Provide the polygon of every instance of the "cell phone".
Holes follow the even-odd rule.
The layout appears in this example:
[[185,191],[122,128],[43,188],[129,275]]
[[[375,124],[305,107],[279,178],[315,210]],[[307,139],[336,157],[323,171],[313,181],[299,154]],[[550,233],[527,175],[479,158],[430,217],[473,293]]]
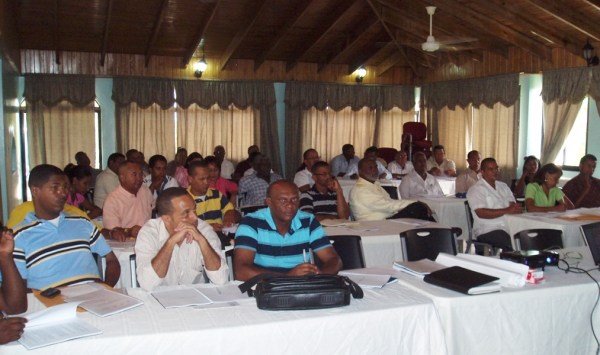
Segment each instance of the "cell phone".
[[39,293],[43,296],[50,299],[55,297],[59,295],[62,292],[58,289],[54,288],[49,288]]

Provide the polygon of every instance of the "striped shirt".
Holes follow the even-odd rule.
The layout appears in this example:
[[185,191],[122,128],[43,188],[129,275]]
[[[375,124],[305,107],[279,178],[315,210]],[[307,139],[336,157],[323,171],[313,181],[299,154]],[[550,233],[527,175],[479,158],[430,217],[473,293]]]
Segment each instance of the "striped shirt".
[[237,230],[235,238],[235,248],[243,248],[256,252],[253,266],[276,272],[287,272],[305,261],[303,257],[303,251],[308,252],[310,248],[314,252],[331,246],[323,228],[313,215],[298,211],[291,223],[289,232],[284,236],[279,233],[272,217],[270,208],[265,208],[243,218]]
[[219,190],[209,188],[206,193],[203,200],[199,197],[194,195],[191,191],[191,187],[188,187],[187,191],[193,198],[196,204],[196,213],[198,217],[210,224],[221,223],[226,212],[234,209],[233,205],[229,201]]
[[316,189],[316,185],[314,185],[308,190],[300,195],[300,210],[303,211],[315,214],[324,214],[337,216],[337,192],[328,189],[326,194],[321,193]]
[[58,228],[51,221],[39,219],[35,216],[35,212],[30,212],[26,216],[24,221],[16,226],[14,234],[15,245],[13,255],[15,263],[23,279],[27,279],[27,288],[43,290],[47,288],[68,285],[82,282],[99,280],[98,268],[92,254],[93,252],[102,256],[109,254],[112,250],[103,237],[91,222],[84,217],[66,214],[62,211],[58,218]]

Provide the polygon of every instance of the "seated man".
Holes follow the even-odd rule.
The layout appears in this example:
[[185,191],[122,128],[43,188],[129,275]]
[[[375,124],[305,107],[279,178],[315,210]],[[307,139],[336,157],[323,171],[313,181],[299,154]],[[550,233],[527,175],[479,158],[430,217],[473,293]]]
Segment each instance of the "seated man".
[[217,161],[221,167],[221,176],[226,179],[230,179],[235,171],[233,163],[225,158],[225,147],[219,145],[214,148],[213,156],[214,155]]
[[188,180],[190,184],[187,190],[194,200],[196,204],[196,213],[199,218],[205,221],[212,226],[215,232],[221,232],[223,227],[229,226],[241,220],[241,214],[235,209],[226,196],[222,194],[218,189],[209,189],[209,173],[208,164],[204,161],[194,161],[188,167]]
[[[392,179],[392,175],[379,160],[377,160],[378,149],[375,147],[370,147],[365,150],[363,159],[372,160],[376,162],[376,166],[378,171],[378,179]],[[352,164],[348,169],[347,173],[344,175],[344,179],[359,179],[359,169],[358,164]]]
[[326,162],[320,161],[312,165],[312,177],[316,183],[307,191],[301,194],[300,203],[300,210],[306,212],[314,214],[318,221],[326,219],[348,219],[350,216],[350,209],[344,197],[342,188],[332,174],[329,166]]
[[391,173],[393,178],[398,178],[403,177],[409,173],[414,170],[413,163],[407,160],[407,153],[401,150],[396,153],[395,157],[395,161],[390,162],[387,167],[388,171]]
[[378,176],[377,164],[375,160],[364,158],[359,161],[359,177],[357,182],[351,190],[349,198],[349,204],[354,217],[358,220],[382,220],[388,218],[414,218],[432,220],[431,212],[426,204],[412,200],[399,200],[391,199],[389,195],[381,186],[377,180]]
[[196,284],[204,282],[203,273],[215,284],[225,284],[228,280],[228,268],[219,239],[208,223],[197,219],[194,200],[185,189],[179,187],[166,190],[158,197],[157,208],[159,217],[148,221],[139,232],[135,247],[137,266],[136,270],[139,283],[144,290],[151,291],[159,286]]
[[508,186],[504,183],[497,180],[499,176],[499,168],[494,158],[485,158],[481,164],[482,178],[473,186],[467,191],[467,197],[470,207],[473,212],[473,235],[481,242],[488,243],[505,251],[513,251],[511,240],[505,220],[503,217],[506,214],[519,214],[523,212],[523,206],[515,201],[514,195]]
[[426,171],[427,159],[423,152],[418,152],[413,155],[414,170],[404,177],[399,187],[401,199],[408,199],[426,195],[433,196],[440,196],[444,194],[439,183],[435,177]]
[[[17,314],[27,312],[27,290],[13,259],[14,243],[13,231],[9,229],[3,228],[0,242],[0,274],[2,278],[2,284],[0,288],[0,309],[9,314]],[[0,345],[17,340],[21,337],[27,319],[20,317],[3,317],[0,321]]]
[[[236,234],[235,241],[234,261],[235,279],[245,281],[258,274],[267,273],[276,273],[294,276],[323,273],[330,274],[336,274],[342,267],[341,260],[333,248],[320,224],[312,215],[299,211],[299,191],[296,185],[287,181],[281,180],[269,185],[266,200],[268,207],[246,216],[241,222]],[[320,270],[305,258],[304,251],[308,253],[311,249],[324,264]]]
[[346,173],[350,165],[358,163],[359,159],[355,154],[355,150],[352,144],[345,144],[342,148],[342,154],[337,156],[333,158],[331,162],[331,166],[332,172],[334,177],[343,177]]
[[119,185],[118,169],[121,163],[125,160],[125,156],[120,153],[112,153],[108,159],[108,167],[103,172],[99,174],[96,180],[94,190],[94,204],[100,208],[103,208],[105,200],[109,193],[116,189]]
[[468,169],[464,173],[459,175],[456,180],[456,185],[455,189],[457,193],[466,193],[472,186],[478,182],[481,176],[481,170],[480,172],[481,162],[481,155],[478,151],[474,150],[469,152],[467,158],[468,165]]
[[271,162],[269,158],[264,155],[259,153],[255,158],[253,162],[254,173],[252,175],[246,176],[240,180],[238,192],[240,194],[246,194],[245,201],[245,206],[256,205],[264,205],[266,200],[266,193],[270,184],[283,178],[279,175],[271,172]]
[[79,216],[70,216],[62,212],[68,192],[68,185],[63,171],[54,166],[43,164],[32,169],[29,178],[29,185],[33,199],[35,211],[27,215],[24,221],[15,227],[13,257],[20,273],[28,288],[42,290],[51,287],[63,286],[92,281],[100,281],[97,265],[92,253],[106,257],[105,283],[113,287],[120,277],[120,266],[116,257],[103,237],[90,221]]
[[259,147],[257,145],[253,145],[248,148],[248,158],[245,160],[238,163],[232,176],[232,181],[238,182],[241,178],[245,176],[245,172],[252,168],[252,164],[254,157],[253,153],[260,153]]
[[588,208],[600,207],[600,180],[593,177],[595,171],[597,159],[593,154],[588,154],[581,158],[579,168],[580,173],[565,184],[563,188],[563,192],[573,203],[575,208],[579,208],[583,207]]
[[294,178],[294,182],[299,188],[300,192],[304,192],[308,190],[313,186],[314,182],[311,171],[313,164],[319,161],[320,159],[318,152],[313,148],[306,150],[303,154],[305,169],[301,170],[296,173]]
[[75,154],[75,158],[76,162],[77,165],[85,167],[89,169],[92,174],[92,181],[90,185],[90,188],[94,188],[96,180],[98,176],[102,171],[102,170],[91,167],[91,162],[89,158],[85,152],[81,151]]
[[122,231],[128,237],[136,237],[141,227],[151,218],[155,203],[155,201],[148,187],[143,185],[143,181],[144,175],[139,164],[126,160],[119,167],[119,175],[120,185],[112,192],[108,196],[104,204],[103,215],[103,222],[105,227],[109,229]]
[[161,155],[155,155],[150,158],[149,163],[149,170],[150,174],[144,178],[143,185],[149,188],[155,200],[159,197],[157,196],[166,189],[173,187],[179,187],[177,181],[172,177],[166,174],[166,169],[167,161],[165,157]]
[[445,158],[445,151],[444,146],[440,145],[436,145],[433,149],[433,154],[427,161],[427,171],[431,174],[435,176],[447,176],[456,177],[456,167],[455,163],[451,160]]

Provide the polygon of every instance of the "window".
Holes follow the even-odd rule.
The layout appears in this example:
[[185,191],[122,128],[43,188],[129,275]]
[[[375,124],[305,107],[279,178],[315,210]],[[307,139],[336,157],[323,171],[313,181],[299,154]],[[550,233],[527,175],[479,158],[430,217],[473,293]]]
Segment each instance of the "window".
[[576,118],[573,126],[565,142],[561,151],[553,163],[559,166],[562,166],[564,170],[578,170],[579,160],[586,154],[587,138],[588,114],[588,96],[583,101],[579,112]]

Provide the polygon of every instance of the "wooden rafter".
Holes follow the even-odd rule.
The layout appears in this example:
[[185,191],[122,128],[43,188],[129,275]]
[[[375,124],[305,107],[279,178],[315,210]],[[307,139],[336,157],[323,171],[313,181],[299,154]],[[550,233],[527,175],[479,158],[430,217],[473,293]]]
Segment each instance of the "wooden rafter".
[[582,2],[583,2],[594,7],[597,11],[600,11],[600,0],[582,0]]
[[254,61],[254,70],[256,71],[263,64],[266,59],[272,52],[281,42],[293,27],[297,24],[299,20],[304,14],[309,7],[315,0],[302,0],[298,6],[294,9],[292,17],[286,20],[286,24],[279,30],[277,36],[271,41],[269,45]]
[[109,0],[107,5],[106,18],[105,25],[103,33],[103,40],[101,52],[101,57],[100,62],[101,66],[104,66],[107,47],[108,45],[108,38],[110,26],[111,17],[113,4],[113,0]]
[[581,32],[597,41],[600,41],[600,30],[597,23],[591,20],[587,17],[566,6],[562,2],[553,0],[525,0],[529,3],[562,21]]
[[228,46],[226,50],[222,56],[220,61],[221,65],[221,70],[223,70],[229,62],[234,52],[238,49],[240,45],[259,16],[267,1],[265,0],[255,0],[249,2],[246,13],[246,20],[231,41]]
[[298,51],[292,56],[293,60],[286,62],[286,72],[291,71],[299,62],[303,60],[305,55],[316,45],[343,16],[353,4],[359,0],[345,0],[333,11],[329,14],[321,21],[321,25],[313,31],[311,36],[303,43]]
[[361,48],[360,52],[352,59],[348,65],[348,75],[353,73],[361,66],[368,62],[371,58],[384,49],[388,50],[388,46],[392,46],[395,47],[393,43],[389,42],[388,44],[381,48],[378,43],[390,40],[389,39],[389,36],[383,28],[382,30],[376,38],[376,40],[372,41],[365,47]]
[[54,14],[53,18],[54,22],[54,42],[55,56],[55,60],[56,64],[60,65],[60,46],[59,23],[59,19],[58,0],[54,0]]
[[181,67],[182,69],[186,67],[193,56],[200,43],[213,19],[217,9],[221,0],[218,0],[212,3],[202,3],[205,8],[204,15],[200,23],[198,31],[191,42],[189,46],[186,48],[185,53],[182,59]]
[[169,0],[163,0],[160,10],[159,14],[153,27],[149,41],[148,41],[145,53],[145,67],[148,67],[151,55],[152,50],[154,46],[161,28],[168,9]]

